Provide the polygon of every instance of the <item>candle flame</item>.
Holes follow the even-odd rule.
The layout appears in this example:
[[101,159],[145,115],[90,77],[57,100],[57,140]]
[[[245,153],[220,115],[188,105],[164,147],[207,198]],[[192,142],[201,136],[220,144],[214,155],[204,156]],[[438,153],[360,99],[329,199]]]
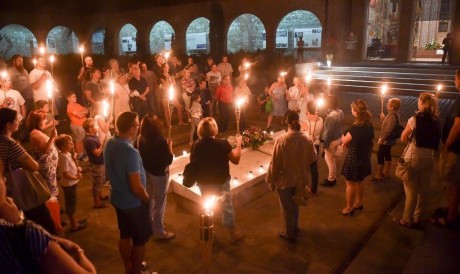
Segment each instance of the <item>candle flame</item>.
[[254,177],[253,172],[251,171],[248,172],[248,177],[249,179],[253,179]]
[[3,70],[1,74],[2,80],[6,80],[8,76],[7,72],[5,71],[7,70]]
[[53,64],[55,60],[55,56],[53,55],[51,55],[49,59],[51,63],[52,64]]
[[319,98],[316,100],[316,104],[318,108],[321,108],[324,104],[324,98]]
[[182,152],[183,156],[186,156],[188,154],[186,150],[183,150],[183,154]]
[[245,62],[243,65],[245,69],[249,69],[251,65],[249,62]]
[[80,45],[79,50],[80,54],[83,54],[84,50],[84,45]]
[[237,108],[240,108],[243,103],[245,102],[245,98],[239,98],[239,100],[238,98],[236,102]]
[[35,67],[37,63],[37,59],[35,57],[32,61],[34,65]]
[[245,73],[244,78],[246,81],[249,77],[249,73]]
[[442,88],[442,86],[440,83],[437,87],[437,91],[440,92]]
[[167,61],[170,56],[171,52],[169,51],[164,53],[164,57]]
[[287,75],[287,72],[283,71],[281,73],[280,71],[280,76],[285,77],[283,76]]
[[258,171],[260,174],[264,173],[264,169],[262,165],[260,165]]
[[45,54],[45,48],[42,46],[40,46],[39,51],[40,54],[43,55]]
[[306,83],[310,83],[312,78],[311,71],[308,71],[307,75],[306,76]]
[[169,100],[172,101],[173,101],[174,97],[174,88],[172,84],[169,88]]
[[46,85],[48,98],[51,100],[53,96],[52,95],[52,90],[53,86],[51,80],[46,80]]
[[385,83],[382,87],[381,92],[383,97],[386,93],[388,88],[386,84]]
[[216,196],[212,195],[214,196],[211,196],[204,201],[204,205],[203,205],[206,212],[210,212],[214,206],[214,205],[216,201]]

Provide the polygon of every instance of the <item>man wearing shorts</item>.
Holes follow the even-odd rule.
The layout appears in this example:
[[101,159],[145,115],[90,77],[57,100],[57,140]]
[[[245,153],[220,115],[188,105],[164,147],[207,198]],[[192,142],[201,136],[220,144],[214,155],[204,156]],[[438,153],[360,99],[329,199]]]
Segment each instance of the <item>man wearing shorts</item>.
[[70,126],[72,133],[74,142],[74,146],[78,161],[79,160],[88,160],[87,156],[83,152],[83,139],[85,136],[85,131],[82,126],[85,120],[88,113],[88,110],[81,105],[77,103],[77,98],[74,92],[70,91],[67,95],[68,104],[67,107],[67,113],[69,117],[70,121]]
[[141,158],[139,152],[133,147],[132,142],[136,136],[140,126],[138,115],[133,112],[123,112],[118,118],[116,122],[119,133],[107,141],[103,152],[106,169],[111,185],[111,193],[110,200],[116,211],[119,231],[120,231],[119,249],[125,268],[125,273],[141,273],[142,264],[145,252],[145,244],[151,235],[151,230],[149,220],[149,197],[146,191],[146,177]]

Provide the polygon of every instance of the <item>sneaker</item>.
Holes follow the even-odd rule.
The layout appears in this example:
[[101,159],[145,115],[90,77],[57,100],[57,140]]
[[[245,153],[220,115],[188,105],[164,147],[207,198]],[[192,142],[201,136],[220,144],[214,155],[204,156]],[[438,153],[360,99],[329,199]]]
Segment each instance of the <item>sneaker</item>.
[[323,183],[321,185],[325,187],[334,187],[336,184],[336,180],[331,181],[327,179],[325,179]]
[[171,232],[166,232],[162,235],[158,236],[154,236],[154,239],[157,240],[169,240],[174,238],[175,236],[175,234]]

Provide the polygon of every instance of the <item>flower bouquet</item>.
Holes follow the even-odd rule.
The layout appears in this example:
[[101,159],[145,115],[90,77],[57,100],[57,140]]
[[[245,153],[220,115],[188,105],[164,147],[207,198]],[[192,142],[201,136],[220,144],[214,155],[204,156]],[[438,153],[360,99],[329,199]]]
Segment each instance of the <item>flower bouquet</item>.
[[242,146],[243,148],[250,147],[253,149],[257,149],[259,146],[263,145],[265,141],[272,140],[266,132],[262,131],[262,129],[258,127],[254,126],[251,126],[242,132]]

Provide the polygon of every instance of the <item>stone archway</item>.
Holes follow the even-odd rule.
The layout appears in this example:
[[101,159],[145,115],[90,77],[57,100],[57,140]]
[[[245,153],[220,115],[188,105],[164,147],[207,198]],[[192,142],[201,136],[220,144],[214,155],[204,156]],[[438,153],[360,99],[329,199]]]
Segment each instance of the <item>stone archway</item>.
[[137,30],[133,25],[128,23],[123,26],[120,30],[119,35],[119,49],[120,55],[125,55],[136,54],[137,52],[137,45],[136,40],[137,34]]
[[15,54],[21,54],[24,56],[32,56],[37,46],[37,41],[34,35],[30,30],[25,27],[21,25],[15,24],[11,24],[4,27],[0,30],[0,57],[7,59],[9,59]]
[[175,33],[173,28],[168,22],[164,21],[158,21],[152,28],[150,32],[149,39],[149,43],[150,53],[153,54],[161,52],[165,50],[171,50],[172,43],[175,38]]
[[252,52],[257,50],[266,48],[266,33],[265,28],[261,20],[257,16],[250,14],[244,14],[237,17],[231,24],[228,30],[227,35],[227,51],[233,53],[240,51],[247,51]]
[[52,29],[49,32],[46,40],[47,52],[51,53],[60,54],[64,54],[77,53],[79,45],[79,40],[77,36],[74,31],[67,27],[61,26],[57,26]]
[[206,54],[210,52],[209,33],[209,29],[210,29],[209,25],[210,21],[207,18],[201,17],[192,21],[188,27],[186,33],[186,50],[187,54],[202,53]]

